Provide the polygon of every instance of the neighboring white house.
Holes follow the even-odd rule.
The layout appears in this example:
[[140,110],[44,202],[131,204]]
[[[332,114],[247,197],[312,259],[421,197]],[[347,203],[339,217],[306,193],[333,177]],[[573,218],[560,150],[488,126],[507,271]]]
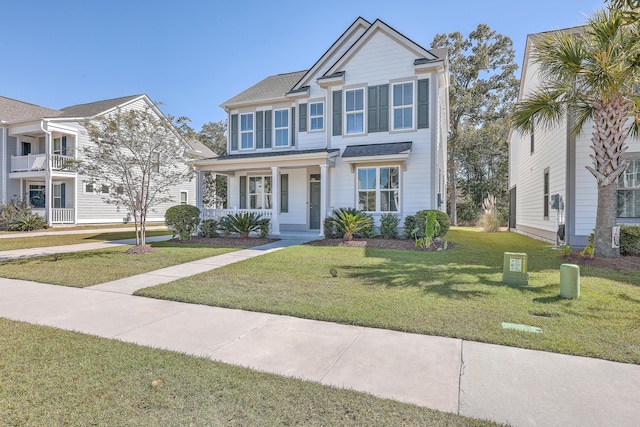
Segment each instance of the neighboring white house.
[[[592,164],[590,143],[592,123],[588,122],[580,135],[574,136],[569,132],[570,124],[568,120],[562,125],[552,128],[535,128],[531,134],[522,135],[514,131],[510,137],[509,146],[510,230],[548,241],[556,241],[558,228],[564,224],[565,244],[584,247],[595,225],[597,202],[597,180],[584,166]],[[619,224],[640,224],[640,139],[627,138],[629,149],[625,155],[629,167],[619,180],[617,207]],[[537,65],[531,62],[532,47],[540,34],[528,35],[522,72],[519,100],[523,99],[540,84]],[[561,31],[579,31],[578,27]]]
[[[82,158],[82,147],[92,143],[81,121],[120,109],[137,109],[150,108],[158,114],[163,115],[146,95],[136,95],[73,106],[55,110],[0,96],[0,198],[3,205],[13,197],[29,200],[34,207],[34,211],[42,216],[50,224],[117,223],[133,220],[127,209],[104,203],[100,183],[92,183],[65,167],[68,161]],[[175,202],[155,206],[150,214],[149,221],[163,221],[167,207],[180,203],[196,204],[196,182],[192,180],[174,188],[171,192]],[[193,156],[203,157],[211,152],[201,153],[185,145],[185,149]]]
[[401,219],[424,209],[444,209],[444,195],[446,187],[446,153],[448,122],[448,63],[446,49],[430,50],[420,46],[380,20],[370,23],[359,17],[318,60],[309,70],[270,76],[221,104],[228,115],[228,155],[195,162],[197,171],[209,171],[228,176],[228,210],[207,210],[205,216],[216,217],[237,209],[257,211],[270,218],[273,234],[290,231],[322,230],[324,218],[335,208],[354,207],[372,213],[377,221],[384,212],[396,213]]

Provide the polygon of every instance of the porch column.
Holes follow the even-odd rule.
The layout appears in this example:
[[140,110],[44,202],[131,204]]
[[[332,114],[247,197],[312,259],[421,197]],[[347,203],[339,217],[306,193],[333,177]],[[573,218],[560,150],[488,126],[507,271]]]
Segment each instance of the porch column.
[[272,173],[272,207],[271,230],[271,235],[280,235],[279,212],[279,208],[280,202],[279,198],[280,194],[279,171],[279,167],[275,166],[271,167]]
[[320,164],[320,183],[321,187],[320,192],[320,231],[319,236],[324,236],[324,221],[327,216],[328,196],[328,164]]
[[45,178],[45,204],[46,220],[49,226],[53,225],[52,224],[52,199],[53,195],[52,186],[52,179],[49,172]]
[[203,172],[197,169],[196,174],[196,207],[197,207],[201,210],[202,210],[203,204]]

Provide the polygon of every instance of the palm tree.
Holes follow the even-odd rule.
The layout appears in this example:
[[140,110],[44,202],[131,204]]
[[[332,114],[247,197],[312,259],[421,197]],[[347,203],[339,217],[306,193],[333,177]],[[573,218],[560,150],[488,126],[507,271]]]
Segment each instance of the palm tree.
[[[590,120],[594,123],[591,143],[593,165],[585,167],[596,177],[598,188],[598,199],[594,245],[596,255],[611,258],[620,257],[619,249],[611,248],[611,233],[617,218],[617,180],[627,167],[622,155],[627,148],[626,139],[631,130],[637,134],[640,106],[638,87],[640,80],[640,23],[627,21],[619,9],[612,8],[598,12],[589,19],[586,26],[571,30],[552,32],[536,40],[532,58],[539,65],[541,86],[522,101],[517,104],[512,118],[514,127],[522,132],[531,131],[535,125],[551,126],[560,125],[569,113],[572,118],[572,133],[579,134]],[[630,115],[635,119],[632,124],[628,125]]]

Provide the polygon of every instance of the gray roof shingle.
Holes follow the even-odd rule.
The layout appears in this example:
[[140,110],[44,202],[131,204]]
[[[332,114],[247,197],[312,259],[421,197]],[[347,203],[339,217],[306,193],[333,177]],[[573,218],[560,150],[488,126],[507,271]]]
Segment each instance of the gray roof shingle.
[[56,117],[58,116],[63,112],[52,109],[9,98],[0,96],[0,121],[14,122],[40,119],[43,117]]
[[62,113],[57,117],[92,117],[139,97],[144,95],[138,94],[139,95],[134,95],[88,103],[75,105],[62,108]]
[[281,151],[261,152],[241,154],[236,154],[221,156],[217,157],[216,160],[220,161],[236,159],[259,158],[260,157],[271,157],[284,156],[304,154],[321,153],[333,153],[339,151],[339,149],[310,149],[306,150],[295,150]]
[[354,157],[363,157],[399,154],[410,151],[412,147],[412,142],[399,142],[397,143],[385,143],[377,144],[357,145],[347,146],[342,155],[343,158]]
[[266,78],[235,96],[222,103],[221,106],[224,107],[251,102],[251,103],[264,101],[268,101],[282,99],[286,99],[285,94],[289,92],[301,78],[308,72],[305,70],[291,73],[273,75]]

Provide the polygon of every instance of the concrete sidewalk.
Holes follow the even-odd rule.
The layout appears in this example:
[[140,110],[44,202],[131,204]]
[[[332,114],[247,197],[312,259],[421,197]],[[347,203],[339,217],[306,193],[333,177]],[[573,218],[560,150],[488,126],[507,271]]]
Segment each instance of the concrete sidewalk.
[[640,366],[459,340],[307,320],[290,317],[150,299],[95,289],[80,289],[0,278],[0,316],[198,356],[281,375],[295,377],[328,385],[351,389],[449,412],[521,426],[637,426],[640,418]]
[[[135,244],[135,238],[130,239],[126,239],[110,241],[106,241],[56,246],[31,248],[0,251],[0,261],[35,257],[66,253],[85,251],[100,249],[111,248],[117,246]],[[173,236],[169,235],[155,236],[146,237],[146,241],[150,243],[152,242],[169,240]]]

